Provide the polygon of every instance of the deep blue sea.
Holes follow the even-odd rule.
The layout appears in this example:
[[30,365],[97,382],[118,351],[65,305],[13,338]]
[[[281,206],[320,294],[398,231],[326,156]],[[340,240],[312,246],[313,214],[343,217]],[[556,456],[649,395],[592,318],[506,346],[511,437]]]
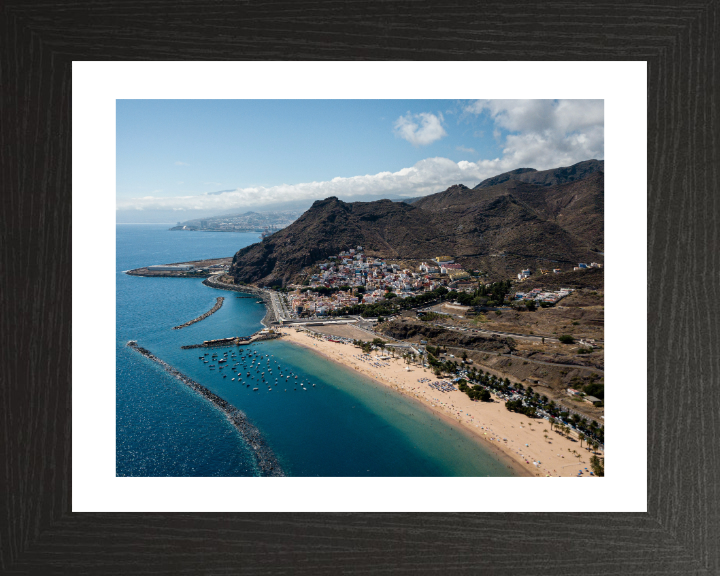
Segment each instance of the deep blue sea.
[[[132,277],[122,271],[149,265],[230,256],[242,247],[259,241],[257,233],[169,232],[170,224],[117,224],[117,308],[117,455],[117,476],[258,476],[254,455],[223,413],[156,365],[125,345],[131,339],[243,411],[264,437],[287,476],[512,476],[508,468],[462,432],[443,422],[419,404],[297,346],[278,340],[232,349],[237,354],[253,351],[267,356],[275,373],[298,375],[298,382],[315,383],[315,387],[306,384],[307,391],[281,382],[270,391],[263,385],[258,392],[231,379],[238,371],[212,369],[198,358],[207,350],[199,349],[182,350],[180,346],[210,339],[250,334],[258,330],[266,309],[253,298],[236,298],[237,293],[208,288],[197,279]],[[171,329],[206,312],[214,305],[217,295],[226,297],[222,308],[208,318],[178,331]],[[232,348],[214,348],[219,355]]]

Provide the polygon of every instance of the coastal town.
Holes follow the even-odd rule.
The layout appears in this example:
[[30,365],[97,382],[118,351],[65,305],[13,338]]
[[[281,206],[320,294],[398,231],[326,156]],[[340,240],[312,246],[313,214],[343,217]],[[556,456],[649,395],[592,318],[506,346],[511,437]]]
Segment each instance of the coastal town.
[[[317,264],[318,270],[310,276],[306,286],[294,285],[285,295],[287,306],[293,318],[326,316],[360,304],[371,305],[397,298],[401,300],[432,292],[442,287],[459,292],[469,293],[474,291],[482,280],[481,270],[466,270],[450,256],[438,256],[421,262],[412,269],[387,259],[365,256],[362,245],[344,250]],[[502,306],[513,301],[532,301],[538,304],[555,304],[573,292],[572,288],[561,287],[557,290],[544,290],[537,288],[525,292],[520,290],[504,295],[503,301],[495,303]],[[589,265],[580,262],[574,271],[603,267],[595,262]],[[518,282],[531,277],[533,270],[525,269],[518,274]],[[562,269],[554,269],[553,273],[561,273]],[[547,270],[541,269],[540,274],[548,274]]]
[[259,232],[263,239],[293,223],[299,217],[300,212],[289,210],[279,210],[281,211],[258,212],[250,211],[240,214],[234,214],[197,219],[180,222],[169,230],[176,231],[229,232]]
[[[604,475],[604,385],[602,381],[602,296],[588,279],[600,275],[598,287],[602,290],[603,265],[595,262],[551,269],[523,267],[515,277],[490,282],[484,271],[457,262],[452,256],[437,256],[409,261],[367,255],[360,244],[317,261],[308,270],[302,282],[280,287],[252,286],[234,282],[229,258],[153,265],[126,272],[135,276],[202,277],[207,286],[251,294],[267,306],[263,329],[251,335],[233,335],[200,343],[183,345],[181,349],[243,347],[279,338],[310,348],[331,360],[352,368],[408,397],[416,398],[442,417],[456,421],[490,447],[518,475],[591,477]],[[221,308],[223,299],[218,297],[215,307],[175,328],[179,329],[207,318]],[[343,351],[349,343],[361,349],[356,354]],[[598,317],[600,330],[592,328]]]
[[[600,102],[512,101],[230,100],[221,101],[124,101],[117,106],[118,153],[116,251],[116,472],[118,476],[268,476],[409,478],[542,476],[594,478],[604,476],[605,440],[604,164],[602,147],[604,106]],[[511,152],[520,145],[534,148],[531,154]],[[558,138],[546,138],[547,125],[558,131]],[[150,145],[163,134],[165,146]],[[511,117],[509,106],[524,110]]]

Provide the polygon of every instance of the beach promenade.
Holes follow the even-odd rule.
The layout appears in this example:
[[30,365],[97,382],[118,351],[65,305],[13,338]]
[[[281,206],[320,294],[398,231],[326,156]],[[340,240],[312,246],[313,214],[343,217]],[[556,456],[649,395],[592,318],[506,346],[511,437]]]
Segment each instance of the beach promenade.
[[[426,408],[470,433],[480,442],[495,452],[503,455],[519,475],[546,476],[577,476],[580,469],[583,477],[589,477],[591,452],[573,435],[570,439],[553,430],[547,420],[525,416],[506,409],[503,401],[493,396],[493,402],[479,402],[471,400],[466,394],[458,390],[450,390],[449,386],[433,384],[440,381],[431,371],[416,364],[406,364],[404,360],[377,353],[366,355],[357,347],[337,341],[333,336],[322,336],[301,329],[291,328],[280,328],[284,339],[312,350],[331,360],[357,371],[390,388],[422,403]],[[442,387],[451,391],[441,391]]]

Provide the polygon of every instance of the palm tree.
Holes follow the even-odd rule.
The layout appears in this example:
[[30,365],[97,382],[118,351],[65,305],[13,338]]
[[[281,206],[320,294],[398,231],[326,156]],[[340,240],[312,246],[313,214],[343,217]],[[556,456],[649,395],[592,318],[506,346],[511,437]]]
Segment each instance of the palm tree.
[[550,417],[549,420],[549,422],[551,426],[551,431],[552,431],[554,426],[556,423],[556,421],[554,417]]
[[582,449],[582,444],[585,439],[585,435],[582,433],[581,432],[578,436],[580,441],[581,447]]

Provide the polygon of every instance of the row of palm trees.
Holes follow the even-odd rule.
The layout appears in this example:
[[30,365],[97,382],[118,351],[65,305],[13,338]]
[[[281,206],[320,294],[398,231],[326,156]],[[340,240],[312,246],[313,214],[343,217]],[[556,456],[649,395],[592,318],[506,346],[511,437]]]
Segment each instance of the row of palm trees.
[[[572,434],[572,430],[570,427],[558,422],[555,418],[552,417],[549,419],[551,430],[556,429],[560,434],[571,438]],[[596,453],[600,445],[596,440],[589,438],[582,432],[578,432],[578,438],[582,447],[584,441],[587,441],[588,447],[592,448]]]

